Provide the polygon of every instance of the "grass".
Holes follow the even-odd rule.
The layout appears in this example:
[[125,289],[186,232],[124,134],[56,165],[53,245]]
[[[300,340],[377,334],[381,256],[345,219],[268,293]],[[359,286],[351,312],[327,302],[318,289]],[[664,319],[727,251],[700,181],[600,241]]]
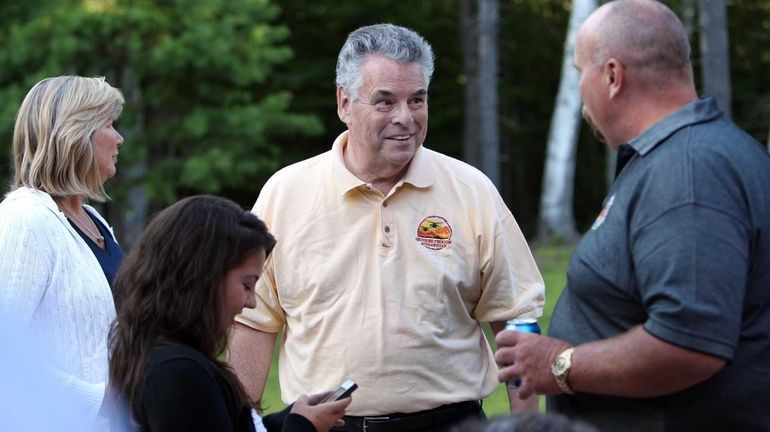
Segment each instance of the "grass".
[[[569,246],[549,245],[540,247],[535,250],[535,258],[545,282],[546,290],[546,303],[542,317],[539,321],[543,334],[547,333],[548,328],[555,303],[565,284],[567,263],[573,248]],[[275,348],[273,362],[262,400],[262,405],[267,413],[276,412],[286,405],[281,401],[278,377],[278,365],[277,361],[278,347]],[[499,384],[495,392],[484,400],[483,404],[485,412],[489,417],[509,412],[507,394],[504,384]],[[491,339],[491,333],[487,327],[487,334]],[[544,402],[541,397],[541,411]],[[277,341],[281,339],[279,334]]]

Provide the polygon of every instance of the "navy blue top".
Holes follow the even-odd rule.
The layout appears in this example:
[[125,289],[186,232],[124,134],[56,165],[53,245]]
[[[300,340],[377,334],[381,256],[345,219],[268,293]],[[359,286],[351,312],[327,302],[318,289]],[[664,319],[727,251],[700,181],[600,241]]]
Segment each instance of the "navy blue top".
[[97,219],[91,215],[89,211],[85,211],[94,223],[105,240],[105,250],[100,247],[74,223],[68,219],[70,223],[85,241],[96,257],[111,288],[117,272],[124,256],[124,253],[113,237],[106,226]]
[[641,324],[653,336],[676,345],[728,360],[728,364],[714,376],[684,391],[657,398],[637,399],[584,394],[548,397],[548,408],[594,423],[600,430],[647,431],[680,430],[770,430],[770,258],[770,153],[721,114],[711,97],[685,105],[618,150],[618,175],[591,230],[585,234],[569,263],[567,285],[555,308],[549,335],[576,344],[610,338]]

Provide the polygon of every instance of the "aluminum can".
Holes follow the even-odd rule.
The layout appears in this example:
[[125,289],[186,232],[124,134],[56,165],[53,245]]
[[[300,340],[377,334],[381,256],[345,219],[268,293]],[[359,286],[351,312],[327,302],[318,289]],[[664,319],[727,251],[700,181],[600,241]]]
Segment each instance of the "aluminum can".
[[[529,333],[541,334],[541,331],[536,319],[530,318],[524,318],[518,319],[507,320],[504,330],[512,330]],[[507,387],[510,389],[517,389],[521,384],[520,378],[513,381],[507,381]]]

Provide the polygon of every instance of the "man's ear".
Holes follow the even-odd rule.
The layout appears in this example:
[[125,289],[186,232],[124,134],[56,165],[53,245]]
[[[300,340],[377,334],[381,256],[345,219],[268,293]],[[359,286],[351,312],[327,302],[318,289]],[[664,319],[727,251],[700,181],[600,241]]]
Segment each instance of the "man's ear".
[[610,58],[604,63],[604,76],[606,81],[608,92],[608,98],[613,99],[619,95],[623,89],[625,76],[625,69],[623,64],[616,59]]
[[351,100],[347,94],[342,86],[338,86],[336,92],[337,106],[338,116],[343,123],[349,124],[349,115]]

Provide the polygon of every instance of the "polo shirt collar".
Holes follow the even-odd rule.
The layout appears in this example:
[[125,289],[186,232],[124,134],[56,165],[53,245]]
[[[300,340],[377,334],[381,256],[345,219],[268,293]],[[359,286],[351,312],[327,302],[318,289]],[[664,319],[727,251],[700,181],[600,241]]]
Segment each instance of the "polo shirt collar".
[[349,191],[365,184],[367,183],[354,176],[347,168],[344,162],[343,151],[347,143],[348,131],[344,131],[335,140],[332,147],[333,171],[338,183],[340,195],[344,195]]
[[[418,188],[423,188],[430,187],[434,182],[434,173],[430,155],[428,151],[421,145],[413,157],[405,175],[397,184],[397,187],[405,183],[410,184]],[[348,136],[348,131],[343,131],[334,142],[332,148],[333,163],[334,171],[339,187],[340,195],[344,195],[351,190],[367,184],[366,182],[358,178],[349,171],[344,163],[343,150],[347,144]]]
[[678,130],[687,126],[712,120],[722,114],[717,107],[715,99],[711,96],[701,99],[699,99],[684,106],[678,110],[668,115],[628,143],[636,152],[643,156],[648,153],[660,143],[666,139]]
[[421,144],[412,159],[404,177],[398,184],[406,183],[410,184],[417,188],[426,188],[432,186],[434,182],[434,172],[431,155]]
[[670,114],[627,143],[618,147],[615,177],[617,177],[624,167],[631,159],[634,154],[645,155],[681,128],[695,124],[713,120],[722,114],[717,107],[715,99],[709,96],[690,103]]

